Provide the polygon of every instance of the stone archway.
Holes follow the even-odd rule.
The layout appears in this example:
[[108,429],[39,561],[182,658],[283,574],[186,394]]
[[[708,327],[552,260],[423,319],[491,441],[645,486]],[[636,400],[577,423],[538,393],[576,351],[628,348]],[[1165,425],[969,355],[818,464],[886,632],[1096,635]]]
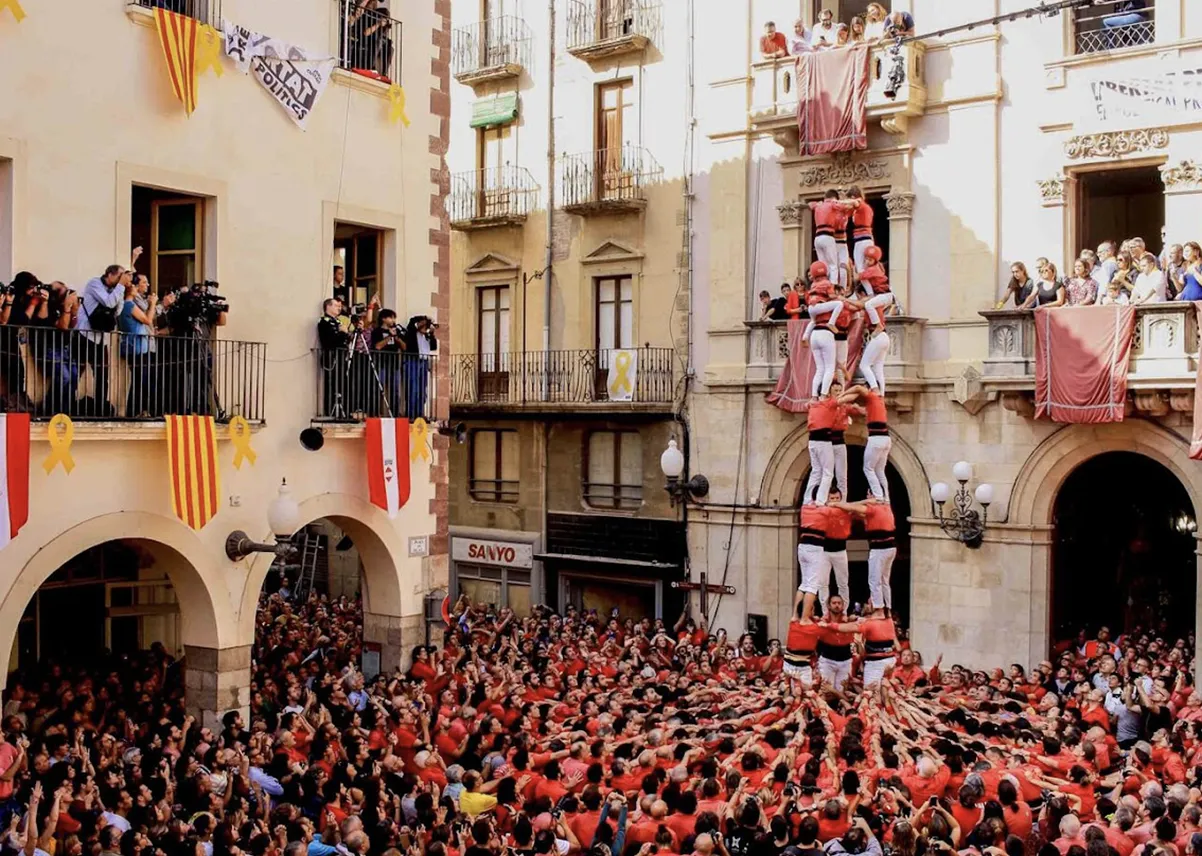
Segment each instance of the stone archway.
[[[384,511],[360,498],[340,493],[324,493],[299,503],[301,527],[320,519],[329,520],[350,537],[358,550],[363,569],[362,591],[364,619],[364,641],[379,644],[381,669],[388,670],[404,663],[406,649],[425,640],[421,635],[423,605],[421,597],[414,593],[415,585],[403,585],[398,569],[400,558],[406,555],[408,547]],[[242,593],[238,633],[250,645],[254,639],[256,611],[261,591],[273,557],[262,553],[249,560],[251,566]]]

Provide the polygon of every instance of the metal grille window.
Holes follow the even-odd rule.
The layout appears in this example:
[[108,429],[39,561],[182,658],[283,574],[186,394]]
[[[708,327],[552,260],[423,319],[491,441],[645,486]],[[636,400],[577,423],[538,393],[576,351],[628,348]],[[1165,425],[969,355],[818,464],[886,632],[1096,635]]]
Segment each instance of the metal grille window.
[[221,7],[221,0],[136,0],[137,5],[150,9],[161,8],[189,17],[194,18],[203,23],[211,25],[220,29],[222,20]]
[[642,505],[643,477],[642,442],[639,432],[596,431],[589,434],[587,445],[586,479],[584,485],[584,497],[586,504],[594,508],[621,509],[637,509]]
[[1155,41],[1155,3],[1147,0],[1096,0],[1093,5],[1077,9],[1074,13],[1074,30],[1075,52],[1079,54],[1093,53],[1150,44]]
[[484,502],[514,503],[518,501],[520,451],[518,433],[514,430],[474,430],[470,436],[471,467],[469,477],[469,492],[473,499]]
[[337,0],[339,8],[338,58],[340,67],[354,73],[389,83],[400,83],[401,77],[402,23],[390,17],[387,0]]

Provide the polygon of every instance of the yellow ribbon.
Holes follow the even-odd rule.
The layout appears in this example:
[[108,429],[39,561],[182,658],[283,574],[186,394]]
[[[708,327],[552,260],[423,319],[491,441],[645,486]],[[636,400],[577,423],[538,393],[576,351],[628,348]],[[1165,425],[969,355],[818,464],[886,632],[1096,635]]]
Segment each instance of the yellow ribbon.
[[430,460],[430,454],[428,446],[429,427],[425,419],[420,417],[413,421],[411,428],[412,437],[410,455],[411,462],[417,461],[419,457],[423,460]]
[[388,96],[390,104],[388,119],[390,123],[394,124],[400,121],[406,129],[411,123],[405,112],[406,101],[405,92],[401,85],[393,83],[388,90]]
[[229,422],[229,434],[236,451],[233,463],[236,469],[240,469],[245,459],[253,466],[258,456],[251,448],[251,430],[248,422],[243,416],[234,416]]
[[198,78],[211,67],[217,77],[221,77],[224,71],[220,61],[221,45],[221,37],[211,25],[202,25],[199,30],[194,61],[195,74]]
[[11,11],[17,23],[19,23],[27,16],[18,0],[0,0],[0,12],[7,8]]
[[624,391],[633,395],[633,390],[629,373],[632,362],[631,354],[627,351],[617,351],[614,365],[616,374],[611,395],[616,396]]
[[67,415],[59,413],[50,420],[48,427],[48,441],[51,447],[51,453],[43,463],[43,468],[48,476],[60,462],[66,473],[70,473],[75,465],[70,452],[74,431],[72,420]]

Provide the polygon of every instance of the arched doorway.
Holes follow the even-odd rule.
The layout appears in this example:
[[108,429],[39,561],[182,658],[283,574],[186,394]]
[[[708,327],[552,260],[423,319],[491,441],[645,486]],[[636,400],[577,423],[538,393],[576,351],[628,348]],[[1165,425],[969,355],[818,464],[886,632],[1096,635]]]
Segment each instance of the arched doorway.
[[1196,513],[1187,490],[1167,466],[1136,452],[1113,451],[1094,456],[1073,469],[1056,494],[1053,510],[1052,599],[1052,633],[1054,642],[1071,639],[1083,629],[1091,639],[1101,625],[1109,627],[1114,635],[1142,628],[1184,639],[1194,627],[1196,582]]
[[[891,582],[895,620],[900,628],[908,628],[910,616],[910,529],[911,503],[906,483],[891,460],[886,467],[890,498],[896,524],[898,554],[892,569]],[[849,582],[852,604],[866,604],[869,597],[867,577],[868,573],[868,546],[864,538],[862,522],[856,522],[853,527],[852,538],[848,545],[849,563]],[[848,488],[851,501],[861,500],[870,494],[863,470],[864,446],[848,444]],[[808,468],[795,496],[794,507],[800,510],[802,493],[809,478]],[[799,582],[800,569],[795,567]]]

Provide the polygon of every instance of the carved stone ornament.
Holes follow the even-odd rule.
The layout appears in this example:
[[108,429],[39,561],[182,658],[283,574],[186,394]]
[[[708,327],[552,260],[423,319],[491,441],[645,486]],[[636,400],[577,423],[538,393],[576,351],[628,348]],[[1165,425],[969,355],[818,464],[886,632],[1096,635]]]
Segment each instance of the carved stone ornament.
[[890,219],[907,219],[913,216],[915,193],[900,191],[893,191],[884,197]]
[[888,163],[883,160],[855,160],[850,153],[840,153],[834,155],[830,164],[818,164],[804,168],[800,173],[800,182],[802,186],[845,187],[861,183],[869,183],[887,179],[890,171]]
[[1072,137],[1065,144],[1065,154],[1069,159],[1091,158],[1106,158],[1126,155],[1150,150],[1165,149],[1169,144],[1169,132],[1163,128],[1126,131],[1105,132]]
[[801,224],[803,212],[807,208],[806,203],[796,200],[786,202],[776,207],[778,212],[782,226],[797,226]]
[[1179,190],[1202,187],[1202,163],[1192,160],[1183,160],[1175,164],[1167,164],[1160,167],[1161,176],[1167,190]]
[[1064,176],[1057,176],[1049,179],[1037,181],[1042,201],[1046,205],[1063,204],[1065,200],[1065,190],[1066,182]]

